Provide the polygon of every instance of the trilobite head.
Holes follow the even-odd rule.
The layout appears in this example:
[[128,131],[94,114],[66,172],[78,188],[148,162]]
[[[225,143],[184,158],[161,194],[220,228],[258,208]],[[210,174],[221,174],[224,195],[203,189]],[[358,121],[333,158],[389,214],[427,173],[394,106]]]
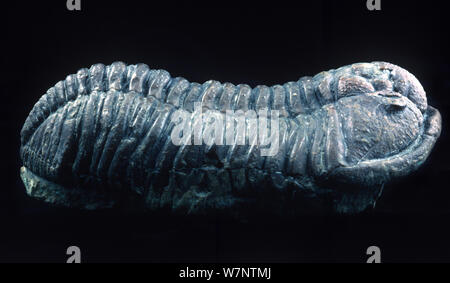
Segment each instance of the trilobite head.
[[347,150],[345,154],[345,159],[348,165],[353,165],[368,160],[385,158],[398,153],[406,149],[419,135],[423,119],[422,114],[412,102],[398,93],[381,91],[379,92],[344,98],[339,101],[337,106],[339,110],[344,140]]
[[441,118],[439,112],[427,104],[425,92],[418,80],[412,74],[397,66],[382,62],[376,62],[372,64],[356,64],[352,66],[354,73],[363,77],[371,83],[368,87],[353,77],[349,79],[344,77],[340,78],[338,89],[342,98],[333,106],[338,110],[341,132],[337,131],[336,143],[343,142],[342,146],[338,147],[333,154],[339,162],[329,173],[327,177],[335,182],[347,184],[370,185],[381,185],[393,177],[405,175],[413,171],[425,161],[440,133],[441,125]]

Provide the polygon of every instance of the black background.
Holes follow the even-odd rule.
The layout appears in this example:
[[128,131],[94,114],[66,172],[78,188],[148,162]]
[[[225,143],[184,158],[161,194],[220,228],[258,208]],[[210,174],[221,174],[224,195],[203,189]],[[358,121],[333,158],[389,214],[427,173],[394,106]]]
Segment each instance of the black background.
[[[450,192],[447,184],[450,174],[447,126],[450,89],[449,35],[447,9],[434,1],[382,1],[382,11],[367,11],[365,0],[345,1],[246,2],[214,1],[205,2],[141,1],[82,1],[82,11],[67,11],[64,1],[2,4],[2,39],[1,120],[2,146],[0,196],[0,262],[66,262],[66,247],[74,244],[81,248],[83,262],[365,262],[367,246],[379,245],[384,262],[450,262]],[[212,79],[224,82],[273,85],[356,62],[387,61],[407,69],[419,79],[427,92],[429,104],[440,110],[443,120],[443,132],[429,159],[418,171],[404,179],[395,181],[387,186],[375,209],[356,216],[306,215],[291,219],[275,219],[265,216],[240,222],[220,216],[183,218],[159,214],[142,214],[113,211],[89,212],[50,207],[27,197],[19,175],[20,162],[19,153],[21,127],[33,105],[46,90],[67,75],[96,63],[108,64],[118,60],[131,64],[143,62],[154,68],[166,69],[174,76],[182,76],[191,81],[203,82]]]

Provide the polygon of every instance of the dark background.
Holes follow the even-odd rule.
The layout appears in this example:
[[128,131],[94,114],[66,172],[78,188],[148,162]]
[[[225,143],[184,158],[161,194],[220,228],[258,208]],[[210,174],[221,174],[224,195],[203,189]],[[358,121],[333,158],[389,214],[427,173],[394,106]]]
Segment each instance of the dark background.
[[[0,262],[66,262],[66,247],[73,245],[81,247],[83,262],[306,262],[365,262],[367,246],[380,246],[383,262],[450,262],[450,194],[447,182],[450,174],[447,126],[450,89],[449,35],[447,9],[434,1],[382,1],[382,11],[367,11],[365,1],[295,1],[295,4],[278,1],[248,3],[224,1],[193,2],[153,1],[82,1],[82,11],[67,11],[64,1],[53,2],[39,1],[2,4],[2,39],[1,120],[2,146],[0,196]],[[55,83],[81,68],[97,63],[109,64],[118,59],[129,64],[146,63],[152,68],[166,69],[174,76],[182,76],[191,81],[203,82],[212,79],[224,82],[273,85],[352,63],[378,60],[394,63],[414,73],[427,91],[429,104],[440,110],[443,118],[443,132],[429,159],[416,173],[387,185],[375,209],[356,216],[306,215],[291,219],[275,219],[263,216],[241,222],[221,216],[199,217],[175,217],[162,214],[142,214],[113,211],[90,212],[51,207],[27,197],[19,175],[20,162],[19,153],[21,127],[33,105]]]

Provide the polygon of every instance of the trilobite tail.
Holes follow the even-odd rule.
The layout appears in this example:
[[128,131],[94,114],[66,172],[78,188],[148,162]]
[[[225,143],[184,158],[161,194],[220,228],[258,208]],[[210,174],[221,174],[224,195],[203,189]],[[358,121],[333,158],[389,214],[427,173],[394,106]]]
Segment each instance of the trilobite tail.
[[26,189],[26,193],[31,197],[51,204],[63,207],[69,206],[75,208],[90,210],[105,209],[115,207],[123,207],[129,210],[141,210],[145,207],[139,196],[133,192],[113,191],[106,191],[101,188],[97,187],[97,189],[79,187],[67,186],[51,181],[36,174],[24,166],[20,168],[20,175]]
[[[28,133],[28,126],[34,122],[33,119],[37,121],[41,118],[42,113],[33,113],[34,115],[30,115],[26,125],[24,125],[22,138],[24,141],[21,148],[21,155],[24,165],[29,166],[32,171],[41,176],[45,176],[50,179],[56,179],[57,176],[61,175],[63,170],[69,168],[63,168],[67,163],[67,159],[71,159],[75,152],[74,146],[76,142],[77,135],[79,127],[79,120],[77,113],[82,105],[73,101],[74,107],[61,108],[57,110],[40,124],[36,126],[32,133]],[[38,109],[36,106],[34,109]]]

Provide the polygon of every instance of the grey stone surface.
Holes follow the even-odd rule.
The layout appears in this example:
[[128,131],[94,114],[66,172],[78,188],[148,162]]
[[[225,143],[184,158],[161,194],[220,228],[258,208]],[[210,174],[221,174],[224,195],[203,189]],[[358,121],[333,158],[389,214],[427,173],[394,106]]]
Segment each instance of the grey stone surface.
[[[116,62],[108,66],[97,64],[88,69],[83,69],[59,82],[40,98],[24,123],[21,135],[22,178],[30,196],[55,204],[90,209],[112,207],[120,203],[138,203],[150,210],[166,209],[180,213],[206,213],[210,211],[225,211],[236,214],[259,210],[281,214],[293,214],[318,209],[349,213],[359,212],[375,204],[384,184],[393,178],[407,175],[418,168],[427,158],[440,134],[441,120],[439,112],[427,104],[425,92],[416,78],[404,69],[388,63],[380,62],[353,64],[281,85],[254,87],[209,81],[203,84],[191,83],[182,78],[173,78],[165,71],[151,69],[144,64],[132,65]],[[279,110],[279,149],[274,156],[263,156],[260,151],[264,148],[249,136],[244,145],[237,145],[238,133],[232,133],[233,144],[175,145],[170,137],[177,125],[172,118],[182,112],[187,118],[188,124],[195,127],[197,118],[212,109],[217,118],[224,120],[228,110],[262,110]],[[231,132],[229,125],[216,129],[212,125],[203,127],[201,134],[214,130],[214,135],[225,136]],[[251,118],[245,117],[246,133],[262,129],[259,124],[252,124]],[[203,114],[196,112],[194,107],[196,102],[202,105]]]

